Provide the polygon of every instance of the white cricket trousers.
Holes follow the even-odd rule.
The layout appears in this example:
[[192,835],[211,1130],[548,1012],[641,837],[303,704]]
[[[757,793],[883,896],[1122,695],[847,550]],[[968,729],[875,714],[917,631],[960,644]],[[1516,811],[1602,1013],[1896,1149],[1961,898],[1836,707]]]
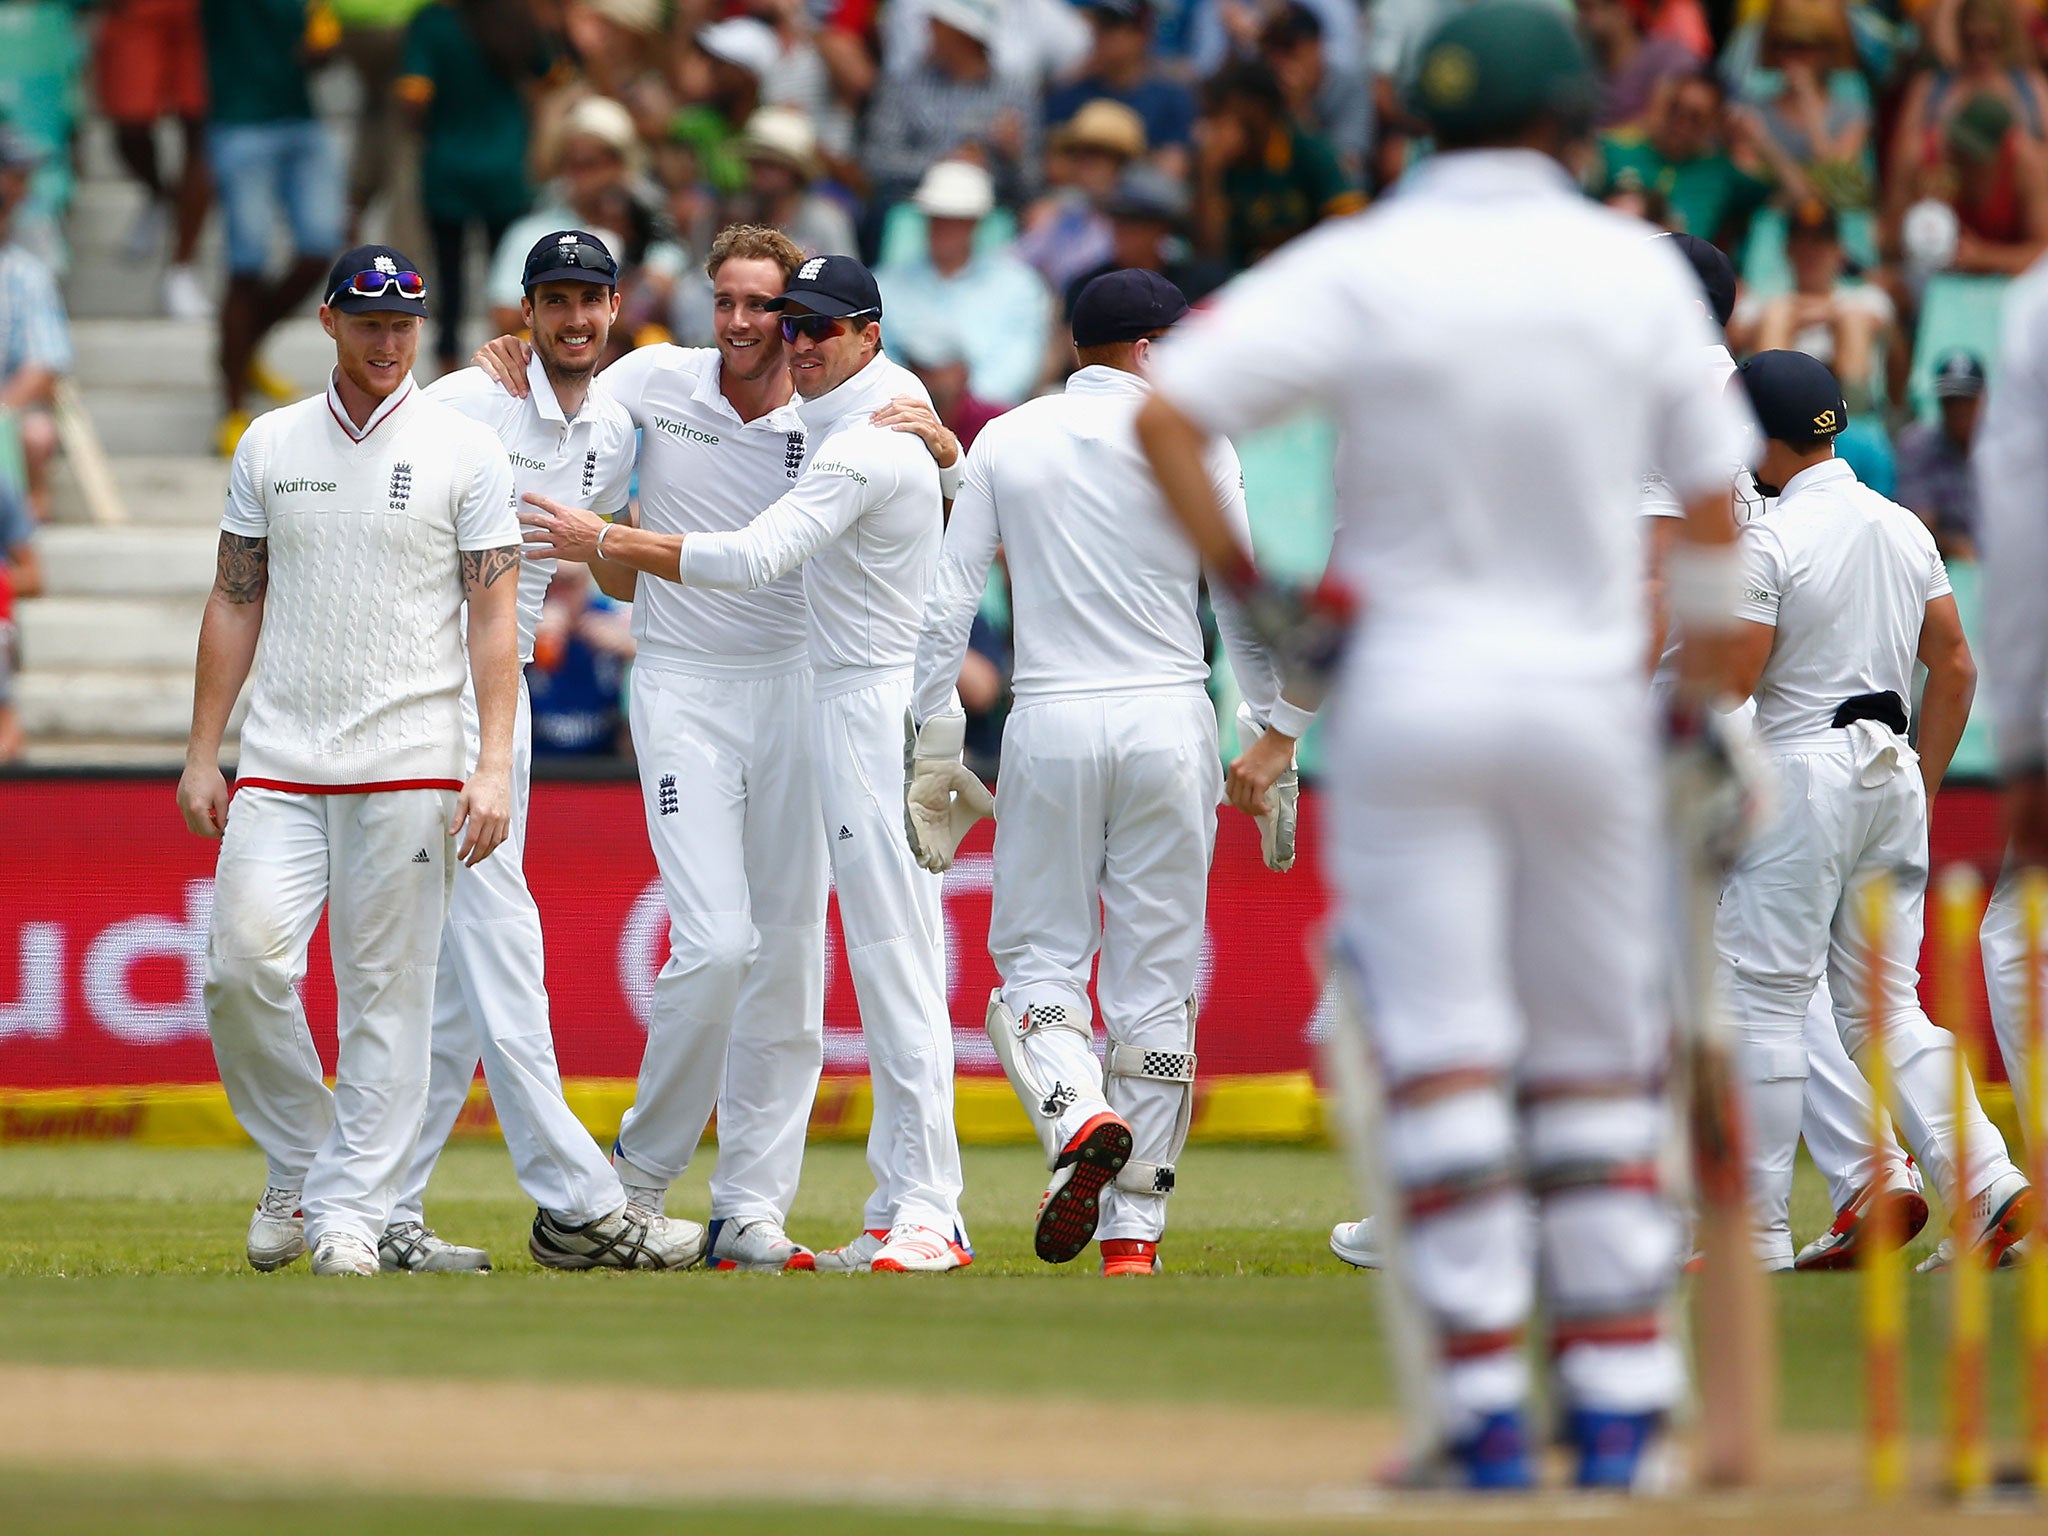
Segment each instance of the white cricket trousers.
[[808,1122],[823,1061],[822,1004],[827,877],[814,765],[811,672],[801,664],[712,675],[641,662],[632,675],[630,718],[643,791],[647,827],[669,912],[671,953],[654,982],[645,1050],[633,1105],[622,1122],[616,1151],[632,1182],[665,1187],[686,1170],[716,1108],[719,1150],[709,1190],[711,1219],[785,1219],[798,1187]]
[[[1205,691],[1171,694],[1125,694],[1019,703],[1005,725],[989,937],[1005,1006],[1020,1020],[1031,1007],[1061,1006],[1083,1029],[1034,1030],[1018,1043],[1038,1079],[1076,1090],[1051,1127],[1052,1146],[1061,1148],[1095,1115],[1111,1108],[1134,1129],[1133,1158],[1171,1167],[1189,1085],[1122,1076],[1107,1080],[1091,1045],[1090,973],[1101,950],[1097,995],[1108,1040],[1177,1054],[1194,1051],[1189,1012],[1204,943],[1207,888],[1222,783],[1215,711]],[[1112,1184],[1103,1196],[1097,1238],[1159,1240],[1166,1226],[1166,1195],[1133,1192]]]
[[[1786,1217],[1809,1066],[1802,1027],[1816,984],[1827,977],[1840,1041],[1852,1060],[1860,1060],[1868,1040],[1873,981],[1880,989],[1899,1129],[1937,1191],[1954,1189],[1954,1040],[1919,1008],[1917,988],[1928,858],[1924,785],[1915,766],[1860,765],[1850,733],[1816,743],[1776,756],[1781,805],[1774,822],[1743,851],[1723,893],[1716,936],[1741,1045],[1751,1109],[1751,1187],[1759,1245],[1766,1264],[1791,1262]],[[1974,1101],[1965,1121],[1966,1191],[1972,1199],[2013,1168],[2002,1141]],[[1861,906],[1861,885],[1880,871],[1891,877],[1882,969],[1873,979]]]
[[[530,700],[521,673],[513,738],[513,814],[507,838],[489,858],[472,868],[457,867],[441,944],[435,989],[432,1055],[426,1118],[391,1220],[422,1221],[425,1189],[481,1063],[496,1116],[522,1190],[539,1206],[571,1225],[584,1225],[618,1211],[626,1198],[616,1171],[565,1102],[553,1041],[540,916],[523,874],[532,761]],[[468,768],[473,771],[480,738],[472,684],[463,696]]]
[[819,673],[815,706],[819,795],[847,956],[859,1007],[872,1084],[873,1114],[866,1157],[877,1187],[865,1205],[862,1227],[871,1231],[910,1223],[934,1228],[968,1245],[959,1214],[962,1174],[954,1121],[954,1054],[945,963],[941,877],[924,870],[909,853],[904,820],[904,721],[912,696],[912,672],[907,668],[838,677]]
[[1660,1179],[1669,1032],[1657,995],[1659,800],[1647,698],[1638,678],[1505,676],[1480,669],[1424,671],[1383,643],[1380,656],[1355,652],[1330,719],[1331,882],[1339,897],[1338,936],[1386,1089],[1378,1153],[1401,1202],[1402,1237],[1390,1257],[1405,1303],[1385,1310],[1389,1328],[1419,1319],[1437,1367],[1428,1386],[1445,1436],[1469,1434],[1479,1416],[1521,1405],[1530,1385],[1524,1334],[1540,1285],[1557,1379],[1567,1406],[1614,1412],[1664,1411],[1680,1401],[1684,1371],[1664,1313],[1680,1259],[1680,1223]]
[[[1831,993],[1823,975],[1801,1023],[1809,1073],[1804,1086],[1800,1133],[1816,1166],[1828,1183],[1832,1207],[1839,1212],[1867,1185],[1882,1179],[1888,1183],[1908,1179],[1905,1154],[1898,1145],[1896,1129],[1887,1114],[1877,1162],[1871,1160],[1871,1090],[1856,1065],[1849,1057],[1836,1027]],[[1768,1260],[1790,1246],[1790,1231],[1767,1230],[1759,1243],[1759,1252]]]
[[[421,789],[327,795],[243,787],[233,797],[216,869],[204,996],[216,1061],[235,1117],[266,1155],[270,1185],[301,1190],[308,1246],[330,1232],[350,1232],[373,1247],[383,1233],[419,1133],[426,1102],[436,962],[456,857],[448,829],[456,798],[453,790]],[[335,1088],[326,1088],[297,989],[306,972],[308,945],[325,908],[337,993],[338,1053]]]
[[[2019,1110],[2022,1129],[2031,1124],[2030,1097],[2026,945],[2017,866],[2004,868],[1993,890],[1980,927],[1980,947],[1994,1034]],[[2048,1003],[2048,958],[2043,959],[2037,985],[2043,988],[2044,1003]]]

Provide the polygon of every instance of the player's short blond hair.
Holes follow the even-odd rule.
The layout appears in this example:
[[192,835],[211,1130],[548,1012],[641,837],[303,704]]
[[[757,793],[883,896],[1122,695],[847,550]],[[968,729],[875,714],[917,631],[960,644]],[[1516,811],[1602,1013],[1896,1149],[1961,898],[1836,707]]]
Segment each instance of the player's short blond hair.
[[772,261],[783,269],[785,282],[792,280],[806,258],[801,248],[780,230],[770,227],[746,224],[734,224],[722,229],[714,239],[704,263],[705,276],[715,282],[719,269],[729,260],[739,259]]

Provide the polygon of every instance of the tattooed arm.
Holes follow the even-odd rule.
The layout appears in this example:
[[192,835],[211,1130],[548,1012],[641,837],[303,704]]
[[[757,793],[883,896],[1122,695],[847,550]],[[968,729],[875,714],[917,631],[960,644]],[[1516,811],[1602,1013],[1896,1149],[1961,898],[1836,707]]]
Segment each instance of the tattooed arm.
[[219,748],[235,702],[252,665],[262,624],[268,577],[268,540],[224,531],[219,538],[216,579],[204,611],[196,661],[193,716],[184,769],[177,795],[188,829],[201,836],[220,837],[225,826],[229,792],[218,765]]
[[519,673],[517,600],[520,551],[518,544],[459,552],[466,605],[468,654],[477,704],[480,749],[477,763],[461,793],[450,835],[467,830],[458,851],[465,864],[474,865],[490,855],[509,831],[511,808],[511,768]]

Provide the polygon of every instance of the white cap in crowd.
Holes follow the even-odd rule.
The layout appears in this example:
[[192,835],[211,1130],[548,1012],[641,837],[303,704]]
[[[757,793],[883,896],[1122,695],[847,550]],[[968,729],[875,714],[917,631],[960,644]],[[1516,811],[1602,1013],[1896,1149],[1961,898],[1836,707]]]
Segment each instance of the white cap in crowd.
[[804,112],[784,106],[763,106],[751,116],[744,127],[741,144],[742,153],[749,159],[769,159],[788,165],[807,178],[815,178],[820,172],[816,132]]
[[946,25],[988,46],[993,44],[1001,21],[1001,0],[926,0],[926,9],[929,19]]
[[940,160],[929,167],[916,190],[913,200],[916,207],[928,217],[979,220],[994,208],[994,186],[989,172],[979,165],[963,160]]
[[781,54],[780,42],[774,30],[766,23],[751,17],[733,17],[703,28],[696,35],[697,44],[707,55],[747,70],[758,78],[763,77],[773,68]]

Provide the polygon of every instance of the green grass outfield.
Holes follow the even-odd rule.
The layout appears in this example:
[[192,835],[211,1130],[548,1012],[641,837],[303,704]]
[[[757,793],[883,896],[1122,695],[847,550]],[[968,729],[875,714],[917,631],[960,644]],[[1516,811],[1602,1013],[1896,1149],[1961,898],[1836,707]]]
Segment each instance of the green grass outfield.
[[[1112,1382],[1123,1400],[1367,1410],[1389,1406],[1370,1303],[1379,1280],[1344,1269],[1326,1251],[1327,1228],[1353,1206],[1338,1158],[1324,1150],[1198,1147],[1184,1157],[1163,1278],[1106,1284],[1093,1274],[1094,1255],[1056,1271],[1031,1258],[1028,1224],[1044,1174],[1031,1148],[968,1149],[966,1214],[979,1256],[969,1271],[930,1277],[709,1274],[554,1274],[533,1266],[523,1244],[532,1209],[519,1195],[501,1147],[460,1144],[445,1157],[429,1197],[428,1216],[447,1236],[489,1247],[499,1268],[490,1276],[390,1276],[368,1283],[314,1281],[303,1263],[271,1277],[248,1271],[240,1247],[263,1164],[252,1151],[147,1151],[101,1145],[0,1148],[0,1362],[66,1364],[712,1387],[845,1388],[1071,1398],[1077,1381]],[[0,1527],[11,1531],[276,1530],[251,1491],[175,1480],[64,1479],[6,1466],[0,1453]],[[1860,1413],[1856,1278],[1790,1275],[1776,1283],[1787,1428],[1850,1432]],[[869,1183],[858,1148],[814,1147],[791,1232],[821,1246],[850,1236]],[[1939,1424],[1939,1337],[1945,1281],[1913,1280],[1913,1415],[1924,1433]],[[415,1528],[453,1532],[558,1529],[545,1505],[426,1500]],[[1794,1227],[1808,1237],[1828,1218],[1823,1188],[1802,1168]],[[662,1530],[764,1532],[741,1515],[663,1519]],[[820,1536],[903,1527],[851,1513],[802,1525]],[[1995,1422],[2014,1422],[2014,1371],[2003,1350],[1993,1389]],[[1019,1529],[1017,1521],[917,1521],[926,1533]],[[703,1170],[678,1185],[671,1209],[702,1215]],[[1994,1277],[2001,1338],[2011,1340],[2014,1276]]]

